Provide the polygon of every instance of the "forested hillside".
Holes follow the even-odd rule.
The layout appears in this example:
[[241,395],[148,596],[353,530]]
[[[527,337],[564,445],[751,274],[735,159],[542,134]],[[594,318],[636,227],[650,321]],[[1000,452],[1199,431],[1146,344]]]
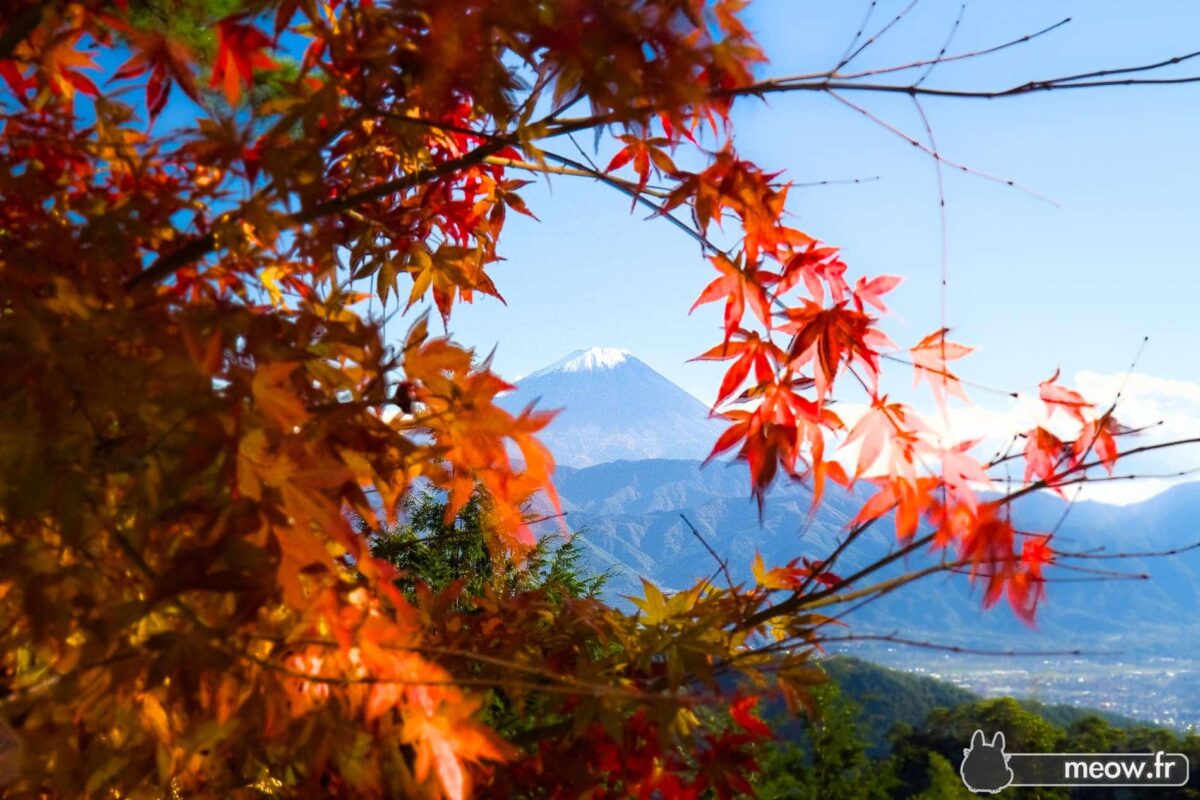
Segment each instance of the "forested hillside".
[[[963,751],[975,729],[1005,733],[1009,752],[1184,752],[1194,764],[1200,760],[1200,734],[1144,725],[1101,712],[1067,706],[1052,706],[1011,698],[984,699],[945,682],[892,670],[854,658],[830,657],[821,663],[832,680],[814,691],[819,715],[784,726],[781,740],[762,746],[762,771],[754,780],[759,797],[786,800],[821,797],[825,800],[867,800],[871,798],[914,798],[921,800],[976,797],[963,786],[958,771]],[[1011,789],[1005,790],[1004,798],[1134,800],[1133,789]],[[1172,800],[1200,798],[1200,776],[1193,774],[1187,787],[1156,789],[1154,797]]]

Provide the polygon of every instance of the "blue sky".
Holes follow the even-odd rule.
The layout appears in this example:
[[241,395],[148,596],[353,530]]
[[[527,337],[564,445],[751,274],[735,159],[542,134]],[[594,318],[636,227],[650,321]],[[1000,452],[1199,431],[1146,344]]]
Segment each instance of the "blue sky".
[[[950,286],[948,319],[958,339],[981,347],[963,370],[987,382],[1021,389],[1049,375],[1055,368],[1123,371],[1144,335],[1152,337],[1140,369],[1164,377],[1199,380],[1200,322],[1195,318],[1196,216],[1200,208],[1200,85],[1103,89],[993,101],[927,101],[926,106],[943,154],[984,171],[1012,178],[1055,200],[1059,207],[970,175],[947,174]],[[496,365],[511,376],[531,371],[572,349],[601,345],[626,347],[698,396],[710,396],[717,371],[685,362],[714,340],[721,310],[714,305],[686,317],[692,299],[714,274],[685,235],[660,222],[645,222],[622,195],[578,179],[556,178],[524,190],[541,223],[515,218],[505,234],[503,252],[508,260],[493,273],[509,305],[486,301],[459,310],[450,327],[455,336],[486,349],[498,343]],[[793,189],[790,206],[797,226],[843,250],[853,272],[903,274],[888,328],[898,342],[910,344],[939,325],[940,234],[934,164],[914,148],[827,97],[792,95],[740,102],[735,111],[738,146],[744,153],[798,181],[879,176],[877,183]],[[930,85],[1004,86],[1040,77],[1153,59],[1200,48],[1200,7],[1178,2],[970,4],[952,49],[971,48],[1018,36],[1070,15],[1073,23],[1042,40],[966,65],[944,65],[927,80]],[[867,4],[768,0],[753,3],[752,26],[781,74],[826,66],[839,57]],[[880,65],[936,53],[958,11],[958,2],[925,1],[861,66]],[[858,97],[878,114],[918,134],[921,125],[906,98]],[[903,3],[882,3],[887,20]]]
[[[999,100],[930,100],[924,104],[944,156],[1029,186],[1057,205],[977,177],[947,171],[949,321],[956,340],[981,348],[963,363],[960,375],[988,384],[1028,391],[1060,366],[1068,380],[1087,369],[1097,385],[1124,372],[1144,336],[1151,338],[1137,368],[1140,374],[1185,385],[1200,381],[1196,217],[1200,207],[1200,85],[1085,90]],[[509,378],[526,374],[572,350],[600,345],[626,348],[701,399],[713,397],[720,367],[685,363],[719,338],[720,308],[715,304],[686,315],[693,299],[714,274],[688,238],[670,226],[629,211],[629,199],[600,185],[561,176],[526,188],[525,197],[542,222],[514,218],[501,245],[507,261],[492,272],[509,305],[487,300],[457,310],[450,331],[460,340],[496,352],[495,366]],[[796,226],[842,249],[853,274],[903,274],[885,329],[904,347],[939,327],[941,243],[935,164],[910,145],[826,96],[777,94],[768,102],[742,101],[735,107],[736,141],[742,153],[798,182],[880,176],[874,183],[793,189],[789,204]],[[1073,22],[1040,40],[974,61],[941,66],[925,82],[930,86],[1000,88],[1035,79],[1156,60],[1200,49],[1200,5],[1176,2],[1109,2],[969,3],[950,51],[981,48],[1037,30],[1068,16]],[[750,25],[773,61],[770,75],[825,69],[837,61],[862,18],[867,2],[758,0],[751,4]],[[855,63],[863,69],[935,55],[959,12],[960,2],[922,0],[906,19]],[[924,132],[908,98],[859,95],[854,99],[915,136]],[[874,26],[887,21],[908,3],[881,0]],[[912,381],[905,368],[896,366],[890,379],[903,393]],[[1003,412],[1003,401],[975,392],[980,404]],[[1186,409],[1200,420],[1200,401]]]

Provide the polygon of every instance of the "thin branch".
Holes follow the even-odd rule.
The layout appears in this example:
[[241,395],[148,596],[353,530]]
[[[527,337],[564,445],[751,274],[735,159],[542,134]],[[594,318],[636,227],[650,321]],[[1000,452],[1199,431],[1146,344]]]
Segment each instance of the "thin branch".
[[843,54],[831,72],[836,73],[850,61],[851,55],[854,51],[856,46],[861,39],[878,5],[878,0],[871,0],[856,33],[847,46]]
[[[423,184],[476,164],[493,155],[505,146],[502,142],[487,142],[460,157],[443,162],[434,167],[420,170],[314,206],[309,209],[293,213],[285,219],[289,225],[302,225]],[[213,232],[192,239],[176,250],[162,256],[146,269],[127,280],[124,289],[131,290],[144,285],[153,285],[217,249],[217,239]]]
[[1200,540],[1189,545],[1162,550],[1137,552],[1108,553],[1088,552],[1067,552],[1056,550],[1056,556],[1080,559],[1093,559],[1097,560],[1106,559],[1149,558],[1169,557],[1194,550],[1200,549]]
[[840,594],[829,595],[810,602],[801,603],[800,609],[805,611],[850,602],[878,594],[885,594],[933,574],[945,571],[951,571],[957,566],[961,566],[970,562],[961,561],[957,562],[945,562],[874,584],[874,585],[861,589]]
[[[879,641],[962,654],[1011,657],[1024,656],[1078,656],[1090,653],[1081,649],[1061,650],[995,650],[939,644],[933,642],[909,639],[892,634],[882,635],[860,634],[852,634],[847,636],[824,638],[822,644],[841,642],[868,641]],[[1121,651],[1095,651],[1089,654],[1117,655]]]
[[788,185],[792,188],[803,188],[839,185],[859,184],[871,182],[876,182],[880,180],[879,175],[863,178],[829,179],[819,181],[799,182],[793,182]]
[[914,85],[919,87],[929,77],[937,66],[941,63],[961,24],[967,7],[967,5],[964,1],[961,5],[957,16],[951,28],[943,45],[934,60],[930,63]]
[[947,159],[929,147],[862,106],[852,102],[831,89],[826,92],[836,100],[866,117],[889,132],[907,142],[941,163],[968,174],[1020,190],[1055,207],[1059,204],[1033,189],[1018,183],[1011,179],[1004,178],[980,171],[966,165]]
[[953,55],[915,61],[904,64],[880,68],[849,74],[839,74],[829,76],[848,80],[894,73],[929,66],[939,65],[967,59],[971,59],[995,53],[1033,40],[1049,33],[1071,22],[1072,18],[1068,17],[1038,31],[983,49],[958,53]]
[[[1096,88],[1114,86],[1157,85],[1183,84],[1200,82],[1200,76],[1186,76],[1175,78],[1121,78],[1117,77],[1164,69],[1200,57],[1200,50],[1151,63],[1031,81],[1021,84],[994,90],[932,88],[909,83],[886,83],[862,81],[856,76],[845,76],[829,73],[823,75],[770,78],[745,86],[722,91],[726,95],[760,95],[793,91],[829,92],[834,91],[863,91],[884,94],[902,94],[965,99],[993,99],[1031,94],[1070,88]],[[884,73],[887,69],[861,73],[866,76]]]
[[863,52],[876,43],[907,16],[916,6],[919,0],[910,0],[909,4],[904,8],[889,22],[863,43],[848,56],[842,59],[834,70],[835,73],[842,68],[846,66]]
[[735,584],[729,571],[727,561],[721,558],[704,537],[700,533],[697,529],[687,518],[684,514],[680,513],[680,517],[696,539],[700,542],[719,566],[720,570],[723,572],[729,589],[731,593],[735,592]]
[[[485,163],[533,172],[588,178],[601,181],[603,173],[589,169],[581,169],[565,166],[540,165],[535,163],[495,156],[484,159]],[[648,186],[638,188],[638,183],[607,175],[607,182],[620,185],[629,190],[639,191],[644,194],[660,198],[667,198],[670,194],[663,190]],[[546,157],[551,160],[558,160],[559,156],[553,156],[547,153]]]

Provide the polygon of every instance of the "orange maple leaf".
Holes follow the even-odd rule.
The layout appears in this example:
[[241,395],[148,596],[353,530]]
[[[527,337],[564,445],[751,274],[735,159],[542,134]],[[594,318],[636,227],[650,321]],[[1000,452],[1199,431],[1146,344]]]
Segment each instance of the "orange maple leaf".
[[246,18],[241,15],[222,19],[217,25],[218,47],[210,81],[212,87],[221,86],[229,105],[236,105],[241,95],[241,82],[252,85],[254,69],[275,69],[276,63],[263,51],[273,47],[271,40],[254,26],[241,22]]
[[757,333],[738,328],[733,334],[737,341],[728,340],[714,347],[692,360],[736,360],[729,368],[720,386],[714,406],[719,405],[740,387],[753,366],[757,383],[761,385],[774,377],[776,366],[785,359],[784,353],[780,348],[768,339],[764,339]]
[[964,401],[968,400],[959,378],[948,370],[947,362],[959,359],[972,352],[974,348],[964,345],[947,341],[945,337],[949,329],[944,328],[925,337],[910,350],[914,368],[914,387],[918,385],[923,379],[927,381],[939,407],[944,408],[948,393]]
[[739,327],[748,304],[763,325],[771,329],[770,301],[758,270],[743,267],[740,258],[733,262],[722,254],[709,258],[721,275],[706,286],[691,308],[688,313],[705,304],[725,299],[724,325],[725,339],[727,342]]
[[1082,423],[1086,422],[1083,411],[1093,407],[1078,392],[1059,385],[1057,381],[1060,375],[1060,370],[1056,370],[1053,376],[1039,384],[1039,397],[1047,406],[1048,415],[1053,415],[1055,410],[1061,409],[1073,418]]

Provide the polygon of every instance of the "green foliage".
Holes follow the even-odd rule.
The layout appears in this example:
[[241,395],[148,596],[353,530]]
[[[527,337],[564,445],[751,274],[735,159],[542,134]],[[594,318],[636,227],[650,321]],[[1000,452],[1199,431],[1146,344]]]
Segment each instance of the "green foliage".
[[[989,735],[997,730],[1005,733],[1008,752],[1061,752],[1067,744],[1066,732],[1025,708],[1016,699],[1005,697],[963,704],[947,709],[934,709],[920,728],[896,735],[893,768],[901,778],[901,785],[906,792],[900,796],[919,795],[932,787],[938,776],[929,759],[931,753],[939,755],[956,768],[962,762],[963,752],[975,730],[980,729]],[[1043,800],[1055,800],[1069,796],[1064,789],[1020,789],[1007,790],[1013,798],[1039,798]]]
[[[206,105],[227,112],[231,110],[220,91],[208,85],[218,47],[217,23],[222,20],[246,12],[246,0],[132,0],[129,5],[128,23],[137,34],[161,34],[185,47],[200,75],[199,90]],[[299,62],[284,51],[275,52],[275,69],[260,71],[254,84],[249,88],[247,105],[253,108],[269,100],[284,96],[283,86],[300,76]]]
[[[759,797],[793,800],[890,797],[917,800],[964,800],[976,796],[964,787],[958,769],[974,729],[1005,732],[1008,752],[1183,752],[1193,764],[1200,763],[1200,734],[1191,731],[1184,735],[1091,710],[1008,698],[982,699],[948,683],[888,669],[861,660],[838,656],[821,662],[832,681],[813,692],[819,715],[816,720],[780,720],[775,726],[783,738],[762,748],[759,758],[761,770],[754,782]],[[1011,788],[1002,796],[1019,800],[1134,800],[1138,795],[1130,789]],[[1155,797],[1164,800],[1200,800],[1200,776],[1193,776],[1190,786],[1155,789]]]
[[895,723],[905,723],[911,726],[921,725],[934,709],[951,707],[976,700],[976,696],[966,690],[947,682],[883,667],[852,657],[837,656],[822,660],[823,667],[844,692],[862,707],[862,725],[868,736],[868,754],[877,758],[885,756],[890,749],[889,731]]
[[447,503],[445,495],[426,490],[406,499],[402,522],[388,530],[374,533],[371,548],[372,555],[389,562],[403,573],[396,584],[412,599],[421,584],[436,593],[459,581],[463,583],[456,607],[460,610],[470,605],[470,600],[491,592],[509,596],[528,591],[541,590],[557,603],[570,599],[597,596],[607,579],[607,572],[592,576],[586,573],[577,533],[567,537],[552,534],[542,537],[521,564],[493,552],[490,546],[497,539],[489,534],[492,514],[491,502],[484,492],[478,489],[452,519],[446,519]]
[[129,21],[135,29],[145,32],[163,32],[186,45],[199,60],[206,64],[210,61],[216,49],[215,24],[221,19],[241,11],[246,4],[240,0],[133,0],[129,5]]
[[935,710],[926,721],[926,728],[932,737],[946,739],[956,743],[969,741],[974,730],[1004,731],[1008,750],[1012,752],[1054,752],[1061,749],[1066,739],[1066,733],[1033,712],[1026,710],[1011,696],[986,700],[949,709]]
[[967,800],[977,796],[965,787],[958,771],[947,759],[935,752],[928,752],[928,786],[918,794],[914,796],[915,800]]
[[867,754],[866,742],[858,720],[862,708],[842,694],[835,682],[813,687],[812,696],[818,716],[801,720],[799,733],[793,740],[766,746],[760,760],[761,773],[754,782],[758,797],[773,800],[866,800],[889,797],[892,784],[890,773],[876,768]]
[[[597,597],[609,574],[591,575],[586,568],[578,532],[565,537],[554,534],[543,536],[520,564],[493,551],[492,504],[486,492],[478,487],[454,517],[448,519],[446,494],[426,490],[408,497],[403,506],[402,522],[384,531],[371,532],[371,554],[390,563],[402,572],[395,584],[413,601],[422,590],[436,593],[458,590],[449,607],[458,613],[471,613],[476,601],[488,595],[510,597],[529,592],[543,593],[557,607],[567,601]],[[516,703],[503,692],[488,690],[482,715],[488,725],[506,738],[518,740],[546,727],[548,719],[544,697],[526,697]],[[562,718],[548,718],[550,726],[566,724]],[[595,658],[599,651],[585,647]]]

